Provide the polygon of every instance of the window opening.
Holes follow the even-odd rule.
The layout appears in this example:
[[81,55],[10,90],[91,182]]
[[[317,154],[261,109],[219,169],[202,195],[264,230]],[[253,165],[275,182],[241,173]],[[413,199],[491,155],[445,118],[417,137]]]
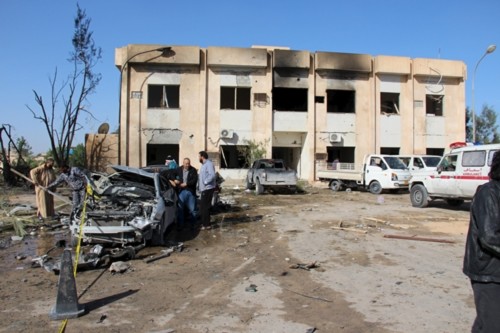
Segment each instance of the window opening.
[[221,87],[220,102],[220,109],[241,110],[250,110],[250,96],[251,96],[250,92],[251,88],[235,87]]
[[399,93],[386,93],[382,92],[381,95],[381,113],[384,114],[400,114],[399,107]]
[[426,114],[428,115],[443,116],[443,100],[444,96],[442,95],[432,95],[428,94],[427,96],[426,94]]
[[327,90],[327,112],[340,113],[355,113],[355,91],[347,90]]
[[180,85],[148,85],[148,108],[156,108],[175,109],[179,109],[180,91]]
[[245,145],[221,145],[220,148],[223,151],[220,155],[220,162],[221,168],[230,169],[239,169],[247,167],[245,157],[245,153],[249,148]]
[[302,88],[276,88],[276,86],[273,90],[273,110],[280,111],[307,111],[308,98],[308,89]]

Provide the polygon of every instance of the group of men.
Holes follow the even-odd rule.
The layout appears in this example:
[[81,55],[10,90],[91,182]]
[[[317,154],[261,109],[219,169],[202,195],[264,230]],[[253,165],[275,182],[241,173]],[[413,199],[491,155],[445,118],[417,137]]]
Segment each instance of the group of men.
[[35,186],[35,190],[37,206],[37,216],[39,219],[50,218],[55,215],[54,202],[53,195],[49,192],[54,189],[59,185],[65,181],[72,190],[72,215],[76,212],[83,202],[86,188],[86,178],[84,173],[81,169],[64,165],[60,167],[60,174],[57,178],[53,169],[54,161],[52,158],[48,158],[43,164],[31,170],[30,173],[31,178]]
[[216,174],[214,165],[209,159],[206,151],[199,151],[199,160],[201,167],[199,172],[192,166],[189,158],[184,158],[182,165],[178,167],[174,159],[170,156],[167,157],[166,162],[167,168],[166,177],[177,191],[178,205],[177,223],[180,228],[185,226],[185,211],[187,210],[191,225],[194,229],[198,216],[197,199],[197,189],[200,194],[200,201],[199,214],[201,222],[201,230],[211,229],[210,222],[210,209],[214,192],[216,188]]
[[[472,328],[472,332],[500,332],[500,151],[494,154],[489,175],[490,181],[479,188],[472,202],[470,213],[470,222],[464,259],[463,272],[470,278],[474,295],[477,316]],[[201,196],[199,210],[202,229],[210,229],[210,210],[212,198],[216,185],[216,175],[214,165],[208,158],[207,152],[199,151],[199,160],[201,167],[199,172],[192,166],[189,158],[184,158],[182,166],[175,165],[171,170],[169,181],[176,190],[178,197],[178,225],[184,225],[184,211],[188,209],[190,219],[193,226],[197,219],[196,191],[199,190]],[[65,181],[73,190],[73,211],[81,205],[85,191],[85,177],[82,171],[77,168],[61,167],[61,175],[56,178],[53,168],[54,159],[48,159],[44,164],[31,170],[30,174],[35,185],[39,219],[54,215],[53,196],[46,191]],[[167,161],[170,170],[172,158],[168,156]]]
[[[194,227],[198,219],[197,196],[197,188],[200,194],[200,203],[199,212],[202,229],[210,229],[210,209],[214,192],[216,188],[216,172],[213,164],[208,158],[207,151],[199,151],[199,160],[201,166],[199,174],[196,169],[192,166],[189,158],[184,158],[182,165],[178,166],[174,159],[168,155],[165,163],[169,172],[168,176],[170,183],[175,189],[177,193],[178,205],[177,224],[181,227],[185,225],[185,210],[188,211],[190,223]],[[50,158],[41,165],[31,170],[30,175],[35,187],[37,206],[37,215],[39,219],[55,216],[53,195],[49,192],[65,181],[72,190],[72,214],[76,213],[83,203],[86,189],[86,175],[80,168],[64,165],[60,167],[61,173],[57,178],[53,169],[54,160]]]

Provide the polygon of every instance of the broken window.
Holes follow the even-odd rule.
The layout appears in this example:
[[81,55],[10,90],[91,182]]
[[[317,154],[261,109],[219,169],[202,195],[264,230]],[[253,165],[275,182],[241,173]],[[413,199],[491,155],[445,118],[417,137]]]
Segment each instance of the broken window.
[[254,100],[253,105],[259,107],[264,107],[269,104],[269,98],[266,93],[254,93]]
[[237,87],[221,87],[220,102],[220,109],[243,110],[250,110],[250,96],[251,96],[250,92],[251,88]]
[[426,150],[426,154],[428,155],[432,155],[443,156],[444,154],[445,149],[443,148],[427,148]]
[[180,85],[148,85],[148,108],[154,108],[177,109],[180,107],[179,101],[180,101]]
[[443,116],[443,95],[432,95],[428,94],[427,96],[426,94],[426,114],[428,115]]
[[274,87],[273,90],[273,110],[280,111],[307,111],[308,99],[307,97],[308,93],[308,89],[300,88],[278,88]]
[[355,91],[347,90],[327,90],[327,112],[342,113],[355,113]]
[[381,147],[380,150],[380,154],[389,155],[399,155],[399,148],[393,147]]
[[399,93],[390,93],[382,92],[381,95],[381,113],[386,114],[400,114],[399,107]]
[[220,161],[221,168],[232,169],[238,169],[248,167],[250,166],[246,165],[245,155],[249,148],[248,146],[241,145],[237,146],[233,145],[221,145],[220,148],[221,148]]

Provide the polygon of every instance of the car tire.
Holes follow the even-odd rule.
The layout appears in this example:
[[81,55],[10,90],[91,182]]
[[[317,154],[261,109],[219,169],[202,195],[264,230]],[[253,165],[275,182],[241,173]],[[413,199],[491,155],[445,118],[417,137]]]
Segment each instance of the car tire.
[[422,208],[427,207],[428,205],[428,199],[429,201],[428,193],[424,185],[420,184],[413,185],[410,191],[410,199],[413,207]]
[[249,190],[253,189],[253,185],[248,179],[247,177],[246,182],[246,189],[250,189]]
[[332,191],[337,192],[341,190],[342,186],[342,182],[338,180],[335,179],[330,182],[329,187]]
[[255,193],[258,195],[262,194],[264,191],[264,187],[260,182],[258,178],[256,178],[255,181]]
[[448,204],[449,205],[453,207],[457,207],[461,206],[464,201],[465,200],[457,199],[447,199],[446,201]]
[[374,194],[378,194],[382,193],[382,188],[381,183],[375,180],[370,183],[369,188],[370,193]]

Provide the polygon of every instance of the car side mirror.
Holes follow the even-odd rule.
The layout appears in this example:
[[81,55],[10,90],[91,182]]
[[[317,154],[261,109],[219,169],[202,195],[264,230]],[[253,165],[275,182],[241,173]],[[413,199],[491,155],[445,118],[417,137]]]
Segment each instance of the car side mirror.
[[437,168],[437,172],[440,173],[443,171],[443,166],[438,166]]

